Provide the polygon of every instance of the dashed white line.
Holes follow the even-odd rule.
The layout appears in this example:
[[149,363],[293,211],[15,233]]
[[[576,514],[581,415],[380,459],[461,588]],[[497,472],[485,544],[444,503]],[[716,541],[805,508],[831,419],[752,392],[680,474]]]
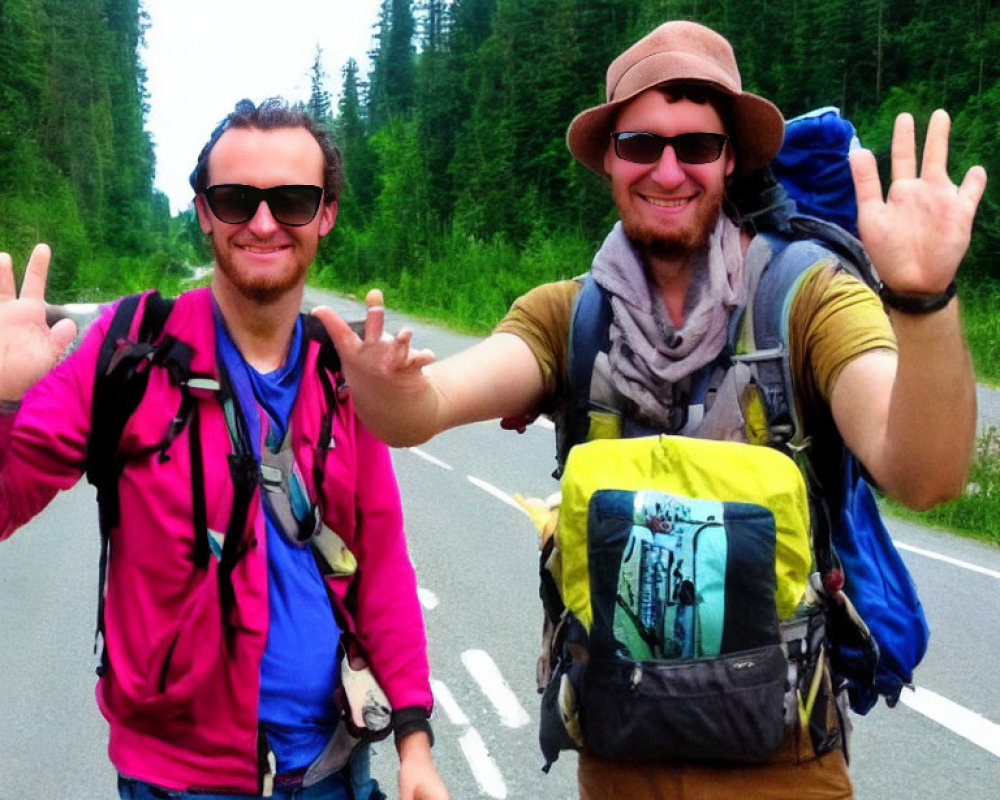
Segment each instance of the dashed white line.
[[452,466],[416,447],[409,447],[409,451],[432,464],[446,470],[453,470]]
[[436,595],[428,589],[418,586],[417,589],[417,594],[419,602],[428,610],[433,610],[439,605],[439,601]]
[[996,756],[1000,756],[1000,726],[977,713],[965,708],[930,690],[917,686],[913,691],[904,689],[900,697],[901,702],[953,732]]
[[899,549],[956,566],[964,569],[982,574],[993,578],[1000,579],[1000,572],[968,562],[964,561],[932,551],[895,541],[895,545]]
[[469,719],[460,708],[451,692],[445,684],[441,681],[432,679],[430,682],[435,701],[435,705],[441,708],[452,724],[458,726],[464,726],[469,725]]
[[519,504],[513,498],[494,486],[474,476],[468,475],[467,480],[474,485],[503,502],[516,509],[530,518],[530,514]]
[[530,722],[530,718],[503,677],[494,661],[484,650],[469,650],[462,653],[462,660],[467,669],[495,708],[503,723],[510,728],[522,727]]
[[471,767],[475,779],[481,790],[489,796],[501,800],[507,797],[507,788],[495,761],[490,755],[483,740],[475,729],[470,727],[459,739],[460,746]]

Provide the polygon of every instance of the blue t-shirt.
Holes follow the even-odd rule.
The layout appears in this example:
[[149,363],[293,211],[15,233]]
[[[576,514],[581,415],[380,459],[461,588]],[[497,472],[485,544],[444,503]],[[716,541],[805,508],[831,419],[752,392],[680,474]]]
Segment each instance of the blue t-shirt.
[[[339,717],[333,695],[338,682],[337,655],[340,631],[333,614],[326,587],[309,547],[296,544],[284,535],[269,514],[265,513],[267,526],[269,619],[267,643],[260,667],[259,719],[277,760],[279,773],[308,766],[319,754],[336,727]],[[232,340],[216,308],[216,327],[219,357],[228,374],[250,434],[252,450],[259,460],[261,442],[276,451],[287,430],[288,420],[298,392],[303,367],[302,322],[298,319],[285,366],[264,375],[245,362]]]

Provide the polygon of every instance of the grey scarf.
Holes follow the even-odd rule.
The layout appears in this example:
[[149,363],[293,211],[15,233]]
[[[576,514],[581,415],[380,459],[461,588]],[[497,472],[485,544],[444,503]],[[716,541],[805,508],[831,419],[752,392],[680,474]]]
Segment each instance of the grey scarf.
[[594,258],[592,269],[593,278],[609,293],[613,315],[609,360],[614,388],[635,404],[638,415],[662,430],[671,431],[673,426],[674,385],[714,359],[720,352],[726,340],[728,318],[732,309],[744,302],[745,292],[742,277],[743,258],[739,228],[721,213],[705,250],[697,255],[692,265],[692,278],[685,303],[685,322],[678,331],[671,323],[658,288],[650,282],[640,256],[618,222]]

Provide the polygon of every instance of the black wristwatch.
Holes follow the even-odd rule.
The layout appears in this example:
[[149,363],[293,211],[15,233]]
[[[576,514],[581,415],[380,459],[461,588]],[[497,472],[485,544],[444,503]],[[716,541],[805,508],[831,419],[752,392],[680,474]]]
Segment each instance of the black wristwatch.
[[878,294],[884,305],[892,309],[903,313],[916,315],[932,313],[945,307],[957,293],[957,288],[954,279],[944,291],[938,294],[908,293],[902,293],[894,291],[883,282],[879,283]]

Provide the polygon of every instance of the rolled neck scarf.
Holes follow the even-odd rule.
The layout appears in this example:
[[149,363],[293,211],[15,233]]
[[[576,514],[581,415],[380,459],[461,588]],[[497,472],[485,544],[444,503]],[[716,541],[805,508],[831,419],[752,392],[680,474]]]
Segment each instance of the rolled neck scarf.
[[729,315],[733,309],[744,302],[745,294],[742,277],[743,256],[739,228],[721,212],[706,248],[693,256],[683,325],[677,330],[670,320],[658,288],[648,276],[640,253],[625,234],[620,221],[610,232],[593,261],[591,274],[609,295],[613,314],[610,336],[609,364],[614,388],[635,404],[637,412],[649,422],[669,433],[672,427],[675,385],[715,359],[726,342]]

